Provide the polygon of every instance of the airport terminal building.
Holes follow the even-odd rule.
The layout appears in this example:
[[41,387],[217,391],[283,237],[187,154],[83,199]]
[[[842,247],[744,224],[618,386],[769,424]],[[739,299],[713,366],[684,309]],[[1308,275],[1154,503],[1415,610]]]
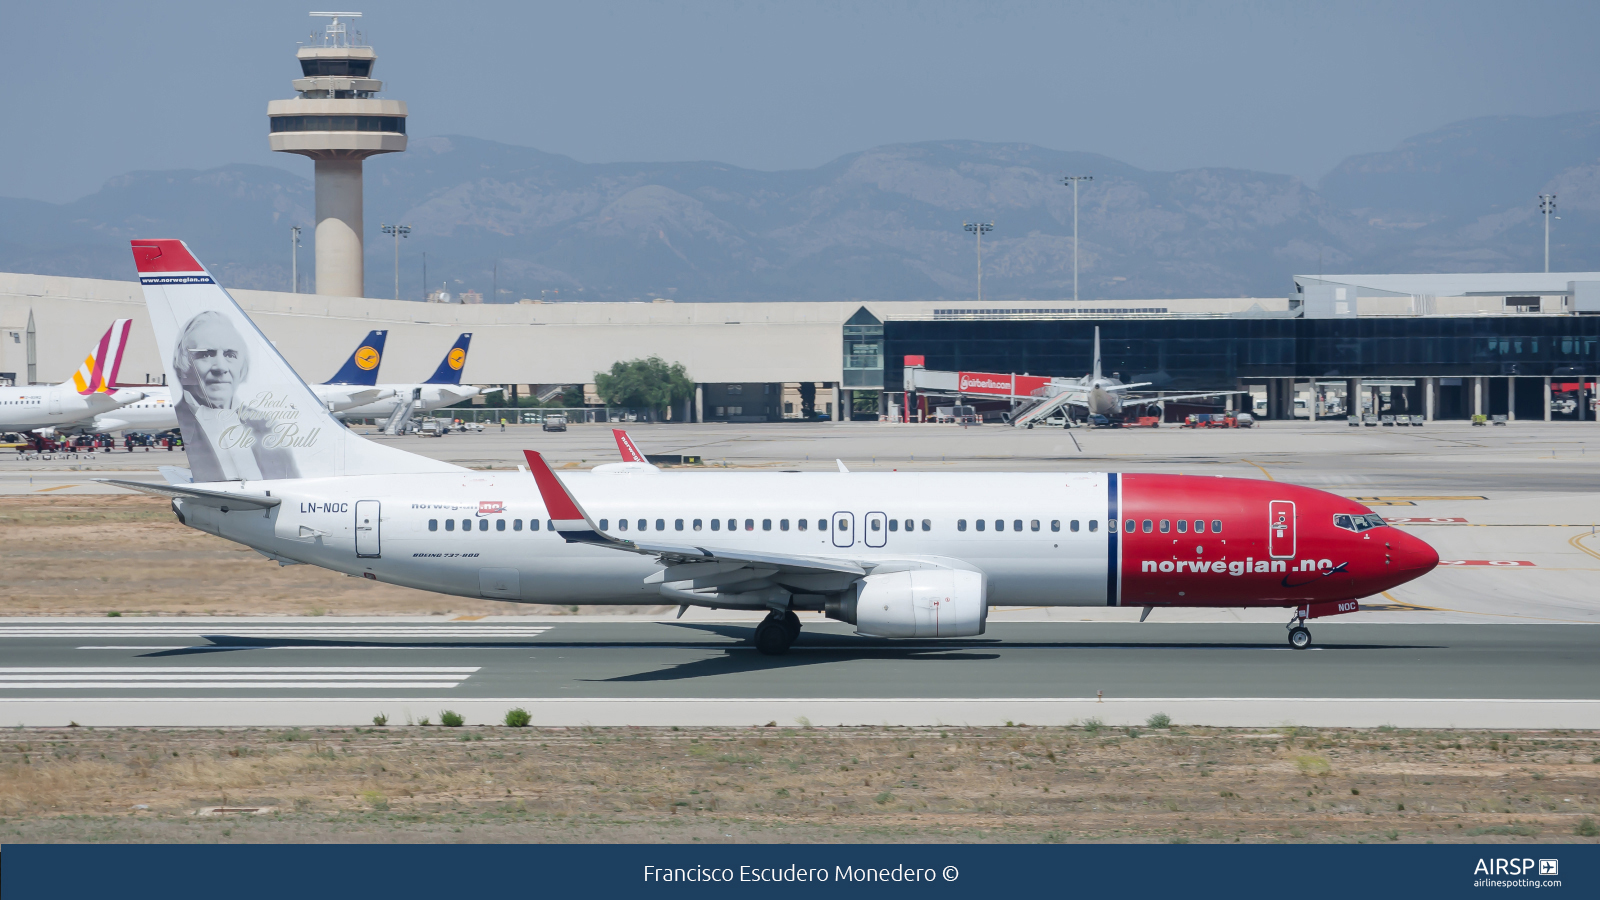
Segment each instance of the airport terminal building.
[[[1289,297],[1133,301],[930,302],[594,303],[447,304],[242,290],[233,295],[308,382],[326,380],[368,329],[390,329],[380,380],[422,380],[461,331],[474,334],[464,380],[526,394],[541,385],[586,384],[616,361],[655,355],[684,365],[697,386],[696,397],[672,416],[706,421],[775,421],[799,416],[797,385],[813,384],[816,412],[874,419],[897,402],[906,356],[922,356],[930,369],[1077,377],[1090,370],[1094,329],[1101,330],[1104,370],[1157,391],[1248,390],[1255,394],[1254,409],[1268,418],[1345,415],[1360,397],[1363,410],[1461,420],[1477,413],[1522,418],[1595,419],[1587,386],[1600,372],[1600,273],[1297,276]],[[16,383],[59,383],[72,375],[91,340],[117,318],[132,318],[135,325],[122,372],[123,382],[160,381],[162,371],[137,282],[0,273],[0,379]]]

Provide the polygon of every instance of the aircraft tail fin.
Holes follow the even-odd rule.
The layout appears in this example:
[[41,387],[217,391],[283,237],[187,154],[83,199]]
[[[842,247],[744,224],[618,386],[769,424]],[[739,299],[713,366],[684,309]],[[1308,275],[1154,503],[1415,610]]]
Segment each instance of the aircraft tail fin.
[[337,373],[325,384],[374,386],[377,382],[378,372],[387,334],[387,330],[372,330],[363,340]]
[[1100,343],[1100,327],[1096,326],[1094,334],[1092,374],[1092,378],[1097,381],[1102,378],[1101,346]]
[[155,336],[166,372],[195,483],[230,481],[461,471],[459,467],[370,442],[341,425],[226,291],[222,289],[181,240],[133,240],[131,246]]
[[440,364],[433,375],[424,383],[456,385],[460,383],[472,336],[472,333],[462,333]]
[[70,387],[79,394],[114,393],[118,374],[131,327],[131,319],[118,319],[107,330],[76,372],[62,387]]
[[625,430],[619,429],[613,429],[613,433],[619,452],[624,462],[648,463],[647,459],[639,450]]

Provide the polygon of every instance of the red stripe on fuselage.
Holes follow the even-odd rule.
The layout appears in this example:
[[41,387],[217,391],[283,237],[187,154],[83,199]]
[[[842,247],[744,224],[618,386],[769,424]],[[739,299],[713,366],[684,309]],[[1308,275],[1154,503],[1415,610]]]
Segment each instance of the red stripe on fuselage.
[[[1212,607],[1284,606],[1367,597],[1419,577],[1437,565],[1438,555],[1428,544],[1398,529],[1383,526],[1356,533],[1333,526],[1335,513],[1368,514],[1370,510],[1346,498],[1295,485],[1246,479],[1138,474],[1122,475],[1122,606],[1189,606]],[[1292,544],[1279,537],[1277,547],[1294,546],[1294,556],[1274,560],[1269,528],[1273,500],[1294,503]],[[1204,522],[1204,531],[1196,533],[1194,522]],[[1179,519],[1186,523],[1185,533],[1177,532]],[[1143,530],[1145,519],[1153,523],[1150,533]],[[1223,524],[1220,534],[1212,527],[1219,520]]]

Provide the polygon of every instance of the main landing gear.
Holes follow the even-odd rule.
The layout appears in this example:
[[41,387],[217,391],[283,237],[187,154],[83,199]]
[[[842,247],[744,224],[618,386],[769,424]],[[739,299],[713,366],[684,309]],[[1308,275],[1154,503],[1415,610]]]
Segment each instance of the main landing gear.
[[785,654],[801,632],[801,624],[796,614],[792,610],[772,611],[756,628],[753,637],[757,649],[764,655],[780,655]]
[[1311,633],[1304,625],[1305,619],[1297,615],[1286,627],[1288,631],[1288,642],[1293,649],[1302,650],[1308,648],[1311,643]]

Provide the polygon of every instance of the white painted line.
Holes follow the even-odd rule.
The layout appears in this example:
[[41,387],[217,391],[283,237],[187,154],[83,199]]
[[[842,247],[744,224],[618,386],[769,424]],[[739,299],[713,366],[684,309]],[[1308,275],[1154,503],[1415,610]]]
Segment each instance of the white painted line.
[[[149,651],[190,649],[196,645],[174,645],[168,646],[146,645],[116,645],[114,646],[81,646],[74,648],[80,650],[132,650]],[[217,645],[199,645],[200,648],[213,649]],[[328,649],[326,648],[313,648],[317,649]]]
[[155,690],[176,689],[314,689],[329,688],[352,689],[447,689],[459,687],[460,681],[438,682],[406,681],[402,682],[379,682],[317,681],[295,682],[273,680],[257,682],[235,681],[198,682],[194,680],[146,682],[121,684],[95,681],[34,683],[0,683],[0,690],[103,689]]
[[[0,675],[0,687],[66,681],[94,681],[115,683],[127,681],[158,681],[187,680],[200,683],[218,680],[249,681],[307,681],[311,680],[332,682],[365,680],[385,682],[435,680],[439,678],[439,674],[303,674],[283,672],[271,674],[251,674],[219,673],[196,675],[167,672],[162,674],[60,674]],[[462,676],[456,680],[463,680],[466,676]]]
[[231,674],[254,673],[312,673],[323,674],[346,673],[362,674],[393,673],[409,674],[422,673],[475,673],[482,668],[475,666],[435,667],[363,667],[355,666],[333,667],[299,666],[111,666],[107,667],[0,667],[0,675],[13,674],[51,674],[64,673],[87,674],[137,674],[150,673],[186,675],[212,673]]

